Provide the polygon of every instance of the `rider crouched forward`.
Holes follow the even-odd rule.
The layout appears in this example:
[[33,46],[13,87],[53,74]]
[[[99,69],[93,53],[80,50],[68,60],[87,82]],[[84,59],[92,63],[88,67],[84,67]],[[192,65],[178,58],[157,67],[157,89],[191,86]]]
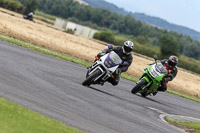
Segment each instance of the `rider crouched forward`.
[[178,71],[177,67],[178,59],[177,57],[172,55],[172,56],[169,57],[169,59],[164,59],[160,61],[166,68],[168,70],[168,74],[164,77],[163,78],[161,84],[161,86],[157,89],[159,90],[153,93],[154,97],[156,95],[158,91],[163,91],[163,92],[167,90],[167,87],[168,81],[172,81],[176,76]]
[[107,81],[111,83],[111,84],[115,86],[118,85],[120,78],[120,76],[121,72],[125,72],[127,71],[129,66],[131,65],[133,58],[131,52],[134,48],[134,43],[130,41],[125,41],[123,45],[124,46],[117,46],[109,49],[105,49],[101,52],[103,53],[100,53],[96,56],[100,58],[102,56],[112,51],[113,51],[118,54],[118,55],[121,59],[123,62],[127,62],[127,65],[120,65],[117,70],[113,73],[114,78],[109,78]]

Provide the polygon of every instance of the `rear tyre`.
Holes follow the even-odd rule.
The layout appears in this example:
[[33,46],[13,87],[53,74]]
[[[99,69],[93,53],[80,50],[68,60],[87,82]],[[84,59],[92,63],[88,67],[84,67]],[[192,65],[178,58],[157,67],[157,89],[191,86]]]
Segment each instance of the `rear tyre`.
[[101,73],[101,72],[98,68],[96,71],[87,77],[85,81],[82,82],[82,85],[89,85],[87,86],[91,85],[95,78],[99,76]]
[[141,88],[147,84],[147,81],[144,79],[143,79],[139,81],[133,88],[131,92],[134,94],[135,94],[139,91],[141,90],[139,89],[143,89]]

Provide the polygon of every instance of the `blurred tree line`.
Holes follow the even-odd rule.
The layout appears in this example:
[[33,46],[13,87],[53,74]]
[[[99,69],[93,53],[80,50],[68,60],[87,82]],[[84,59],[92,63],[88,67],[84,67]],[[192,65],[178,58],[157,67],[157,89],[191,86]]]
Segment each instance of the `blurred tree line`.
[[[150,26],[146,24],[139,21],[137,21],[131,16],[125,16],[110,12],[110,11],[104,9],[98,8],[93,8],[90,6],[81,5],[77,2],[75,2],[72,0],[40,0],[40,5],[39,10],[49,14],[61,17],[67,19],[75,20],[81,22],[91,22],[87,24],[95,24],[100,27],[104,27],[118,32],[120,34],[125,34],[132,35],[134,40],[138,41],[140,43],[144,43],[156,46],[160,46],[160,43],[159,38],[161,38],[161,35],[165,34],[166,36],[170,36],[177,42],[179,47],[177,52],[189,57],[195,58],[196,59],[200,59],[200,42],[192,40],[189,36],[185,36],[177,33],[175,32],[169,32],[165,30]],[[169,43],[164,44],[169,46],[164,48],[173,48],[170,43]],[[25,1],[23,0],[18,0],[21,1]],[[176,48],[174,49],[177,49],[177,45]]]
[[24,14],[28,14],[29,12],[33,12],[37,9],[39,8],[40,4],[40,0],[18,0],[20,1],[16,0],[0,0],[0,7],[2,7],[16,12]]
[[1,7],[17,12],[22,13],[24,9],[24,6],[19,2],[15,0],[0,0],[0,7]]
[[[131,16],[125,16],[115,13],[113,13],[107,10],[99,8],[94,8],[90,6],[80,5],[79,3],[72,0],[0,0],[0,6],[8,9],[20,12],[20,10],[25,10],[22,12],[27,12],[34,11],[37,9],[45,13],[64,18],[77,23],[89,26],[90,27],[98,29],[102,29],[103,27],[103,32],[97,33],[94,38],[118,45],[122,45],[123,41],[128,39],[137,42],[136,45],[135,51],[142,54],[153,57],[155,54],[160,56],[160,58],[165,58],[172,54],[178,56],[180,54],[200,60],[200,42],[192,40],[189,36],[182,35],[175,32],[169,31],[164,30],[157,27],[153,27],[141,22],[136,20]],[[182,61],[182,67],[187,66],[187,69],[200,73],[199,66],[195,66],[191,67],[187,62]],[[120,37],[116,35],[124,35],[127,37]],[[11,9],[11,7],[16,7],[15,9]],[[12,6],[10,5],[12,2]]]

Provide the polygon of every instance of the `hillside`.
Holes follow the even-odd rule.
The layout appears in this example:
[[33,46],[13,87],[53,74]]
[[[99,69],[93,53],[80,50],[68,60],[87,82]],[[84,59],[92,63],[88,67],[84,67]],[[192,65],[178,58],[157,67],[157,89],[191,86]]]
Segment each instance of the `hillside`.
[[181,34],[188,35],[193,39],[196,40],[200,41],[200,32],[198,32],[192,29],[182,26],[170,23],[163,19],[157,17],[149,16],[145,14],[141,13],[134,13],[125,11],[123,8],[120,8],[113,4],[105,1],[103,0],[81,0],[89,4],[94,7],[103,8],[110,10],[110,11],[125,15],[129,15],[133,16],[136,20],[139,20],[150,25],[154,26],[168,30],[175,31]]

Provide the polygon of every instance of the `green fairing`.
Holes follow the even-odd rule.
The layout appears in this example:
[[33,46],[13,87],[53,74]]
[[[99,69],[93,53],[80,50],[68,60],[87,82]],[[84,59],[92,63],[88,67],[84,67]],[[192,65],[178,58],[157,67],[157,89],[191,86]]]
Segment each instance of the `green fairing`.
[[160,85],[163,77],[167,75],[167,72],[166,72],[162,75],[161,76],[153,77],[150,73],[151,69],[157,65],[157,63],[156,63],[152,65],[150,65],[148,66],[140,78],[140,80],[144,78],[147,82],[147,84],[144,88],[139,91],[139,93],[143,93],[144,95],[144,93],[149,94],[154,92],[157,91],[157,87],[158,89]]

